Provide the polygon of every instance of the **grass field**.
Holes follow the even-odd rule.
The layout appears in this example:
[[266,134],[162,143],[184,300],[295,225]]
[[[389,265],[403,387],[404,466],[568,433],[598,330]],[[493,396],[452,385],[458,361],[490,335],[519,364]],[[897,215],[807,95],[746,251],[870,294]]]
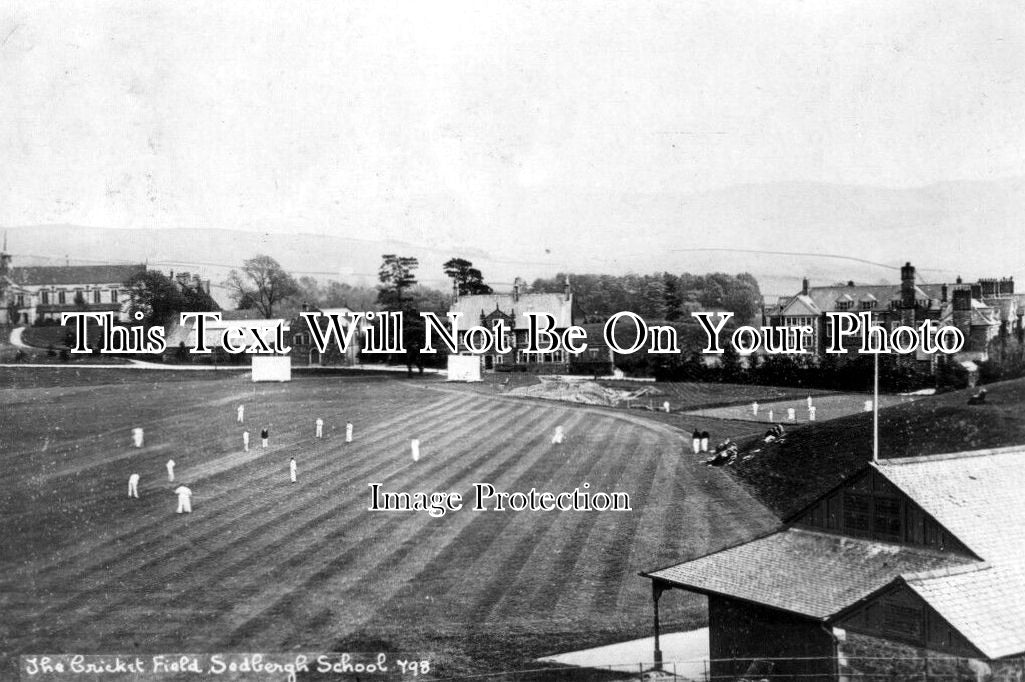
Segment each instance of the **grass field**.
[[[681,455],[683,439],[671,426],[629,414],[452,391],[423,379],[306,377],[283,385],[254,385],[237,375],[168,378],[156,373],[103,370],[65,386],[44,368],[7,370],[0,392],[0,461],[6,478],[0,497],[0,634],[4,658],[0,679],[8,679],[21,653],[151,653],[160,652],[368,650],[432,653],[438,677],[524,668],[535,657],[650,634],[650,584],[636,573],[683,560],[764,532],[777,522],[725,474]],[[368,512],[370,482],[390,491],[456,491],[468,498],[473,482],[490,482],[500,490],[570,491],[588,481],[592,490],[629,492],[632,512],[478,512],[467,508],[435,519],[422,512]],[[676,592],[663,599],[663,622],[670,631],[703,623],[705,610],[699,598]],[[234,407],[246,403],[246,425],[258,447],[258,429],[269,424],[272,446],[243,454]],[[172,488],[183,482],[192,488],[194,514],[177,516]],[[126,497],[127,477],[140,472],[140,500]],[[131,427],[145,427],[145,448],[131,448]],[[412,463],[408,439],[420,438],[422,459]],[[324,440],[313,438],[313,422],[320,415],[326,423]],[[288,483],[288,460],[296,457],[300,482]],[[549,444],[556,424],[567,431],[563,446]],[[344,422],[355,423],[355,443],[343,443]],[[176,483],[168,484],[164,462],[176,460]]]
[[[865,466],[872,456],[872,413],[862,413],[807,425],[793,431],[782,443],[764,444],[760,439],[746,443],[737,462],[727,468],[760,500],[783,517],[798,511],[818,496]],[[1025,380],[1019,379],[987,385],[988,397],[984,405],[968,405],[968,398],[976,389],[959,390],[894,405],[879,411],[879,458],[920,456],[1000,447],[1019,446],[1025,443],[1025,422],[1021,418],[1025,400]]]

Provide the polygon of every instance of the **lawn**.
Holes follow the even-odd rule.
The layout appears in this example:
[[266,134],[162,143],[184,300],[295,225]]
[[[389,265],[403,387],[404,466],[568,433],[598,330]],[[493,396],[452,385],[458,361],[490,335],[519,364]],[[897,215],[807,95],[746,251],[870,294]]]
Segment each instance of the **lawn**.
[[[783,517],[792,514],[866,465],[872,455],[872,414],[863,412],[830,421],[803,425],[793,430],[782,443],[764,444],[760,439],[747,443],[736,463],[728,468],[755,496]],[[1021,417],[1025,399],[1025,380],[1020,379],[987,385],[988,397],[984,405],[968,405],[968,398],[976,390],[967,389],[900,403],[879,411],[879,458],[919,456],[1025,444],[1025,422]]]
[[[401,377],[301,377],[289,384],[252,384],[242,375],[204,373],[200,377],[102,369],[94,375],[76,374],[76,385],[55,385],[52,368],[9,369],[0,393],[0,458],[6,477],[0,500],[0,641],[4,642],[1,678],[9,678],[21,653],[94,653],[339,651],[369,649],[430,654],[440,677],[536,667],[535,657],[651,634],[651,586],[636,573],[680,561],[766,532],[776,521],[724,473],[681,455],[684,441],[677,429],[636,415],[448,390],[438,383]],[[502,491],[570,491],[586,482],[595,490],[628,492],[632,512],[480,512],[467,508],[435,519],[423,512],[369,511],[368,483],[380,483],[389,491],[456,491],[468,499],[474,482],[489,482]],[[703,600],[676,592],[663,600],[662,621],[668,631],[704,624]],[[183,482],[193,489],[194,514],[177,516],[172,488]],[[234,408],[243,403],[255,448],[244,454]],[[140,473],[140,500],[126,497],[128,475]],[[260,449],[255,433],[266,424],[271,430],[270,448]],[[131,448],[131,428],[145,427],[145,447]],[[297,458],[299,483],[288,483],[288,460]],[[567,432],[562,447],[549,443],[556,424]],[[409,439],[421,440],[421,460],[411,461]],[[355,424],[355,442],[343,443],[345,421]],[[314,439],[315,418],[325,419],[325,439]],[[176,483],[168,483],[164,464],[176,460]]]

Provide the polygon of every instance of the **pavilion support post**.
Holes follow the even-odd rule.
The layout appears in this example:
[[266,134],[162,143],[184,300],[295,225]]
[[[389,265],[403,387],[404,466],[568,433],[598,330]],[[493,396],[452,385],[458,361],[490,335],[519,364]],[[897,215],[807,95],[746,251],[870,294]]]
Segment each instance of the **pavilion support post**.
[[657,580],[652,580],[652,590],[654,619],[654,668],[658,669],[662,669],[663,659],[662,651],[660,647],[660,628],[659,605],[659,599],[666,588],[663,583]]

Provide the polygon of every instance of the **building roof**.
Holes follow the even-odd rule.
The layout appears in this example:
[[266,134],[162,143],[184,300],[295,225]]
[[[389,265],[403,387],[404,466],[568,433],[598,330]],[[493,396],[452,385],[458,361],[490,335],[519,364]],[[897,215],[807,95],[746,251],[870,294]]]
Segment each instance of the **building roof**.
[[[895,301],[899,306],[902,296],[900,285],[879,285],[839,284],[834,286],[810,287],[807,294],[803,293],[781,298],[776,305],[766,310],[766,316],[793,315],[819,315],[828,312],[840,310],[839,304],[852,305],[856,303],[874,303],[873,310],[880,311],[889,310]],[[1001,319],[1010,319],[1017,308],[1017,301],[1012,296],[983,301],[975,299],[971,301],[971,326],[997,326]],[[948,301],[942,302],[942,284],[920,284],[915,286],[915,299],[920,302],[926,301],[928,309],[939,312],[941,322],[950,323],[954,314],[949,292],[954,288],[967,288],[963,285],[948,285]],[[861,308],[847,307],[849,312],[859,312]]]
[[[901,301],[901,285],[860,285],[843,285],[809,288],[808,295],[819,309],[823,311],[837,311],[836,301],[878,301],[877,309],[889,308],[892,301]],[[915,300],[927,300],[932,297],[920,287],[916,286],[915,291]]]
[[945,576],[908,580],[908,585],[991,659],[1025,652],[1025,556],[1025,447],[1015,447],[946,456],[888,460],[880,463],[878,470],[986,562],[985,570]]
[[146,264],[133,264],[129,265],[97,265],[75,266],[32,266],[11,268],[9,275],[12,282],[19,285],[34,286],[85,284],[121,284],[138,272],[146,270]]
[[964,564],[970,559],[923,549],[846,537],[800,529],[788,529],[705,557],[646,574],[695,591],[718,594],[757,603],[809,617],[824,620],[889,583],[902,574],[912,574]]
[[[227,329],[240,329],[241,333],[232,335],[230,341],[236,346],[244,343],[248,346],[254,344],[256,335],[268,343],[274,339],[278,325],[287,321],[280,319],[243,319],[225,320],[219,321],[205,321],[204,326],[204,345],[212,349],[221,347],[222,336]],[[191,319],[187,325],[172,324],[165,334],[165,341],[167,348],[172,349],[183,343],[189,348],[197,346],[196,322]]]
[[903,582],[988,658],[995,659],[1025,653],[1025,494],[1025,446],[888,460],[871,465],[979,558],[966,557],[932,550],[792,528],[718,553],[646,574],[693,591],[725,595],[814,618],[827,620],[891,584]]
[[549,313],[555,318],[555,328],[563,329],[573,325],[572,302],[572,295],[543,293],[545,294],[521,294],[517,297],[512,294],[494,294],[461,296],[453,302],[449,309],[449,313],[461,313],[460,329],[464,330],[480,323],[482,315],[486,316],[497,309],[503,313],[514,316],[514,329],[525,331],[528,327],[527,313]]

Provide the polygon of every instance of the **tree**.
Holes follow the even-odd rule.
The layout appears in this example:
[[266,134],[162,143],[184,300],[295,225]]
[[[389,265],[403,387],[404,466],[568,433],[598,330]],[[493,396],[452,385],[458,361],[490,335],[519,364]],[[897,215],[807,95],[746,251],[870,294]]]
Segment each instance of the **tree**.
[[232,269],[225,284],[232,292],[232,296],[239,306],[250,303],[258,309],[264,317],[271,318],[276,304],[299,293],[299,286],[294,277],[283,269],[277,261],[269,256],[261,254],[244,261],[240,272]]
[[382,263],[379,269],[379,280],[381,284],[379,288],[378,301],[386,311],[402,311],[406,309],[408,302],[404,294],[411,287],[416,284],[416,278],[413,271],[418,267],[418,260],[413,257],[407,257],[390,254],[384,254],[382,258]]
[[493,292],[492,288],[484,283],[481,271],[473,267],[470,261],[456,257],[443,264],[444,272],[456,284],[459,295],[468,295],[489,294]]
[[679,319],[682,315],[682,301],[679,294],[679,277],[667,272],[663,274],[663,300],[665,319],[669,321],[674,321]]
[[433,312],[443,317],[449,309],[451,302],[451,295],[445,292],[418,284],[411,288],[409,292],[409,302],[410,308],[420,312]]
[[207,312],[220,310],[219,306],[205,289],[201,286],[190,287],[186,286],[181,290],[182,302],[182,311],[195,312]]
[[179,312],[186,309],[184,299],[178,287],[169,277],[158,271],[146,270],[137,272],[124,282],[129,298],[129,309],[133,322],[135,313],[140,312],[144,315],[140,323],[146,326],[162,326],[173,321]]

